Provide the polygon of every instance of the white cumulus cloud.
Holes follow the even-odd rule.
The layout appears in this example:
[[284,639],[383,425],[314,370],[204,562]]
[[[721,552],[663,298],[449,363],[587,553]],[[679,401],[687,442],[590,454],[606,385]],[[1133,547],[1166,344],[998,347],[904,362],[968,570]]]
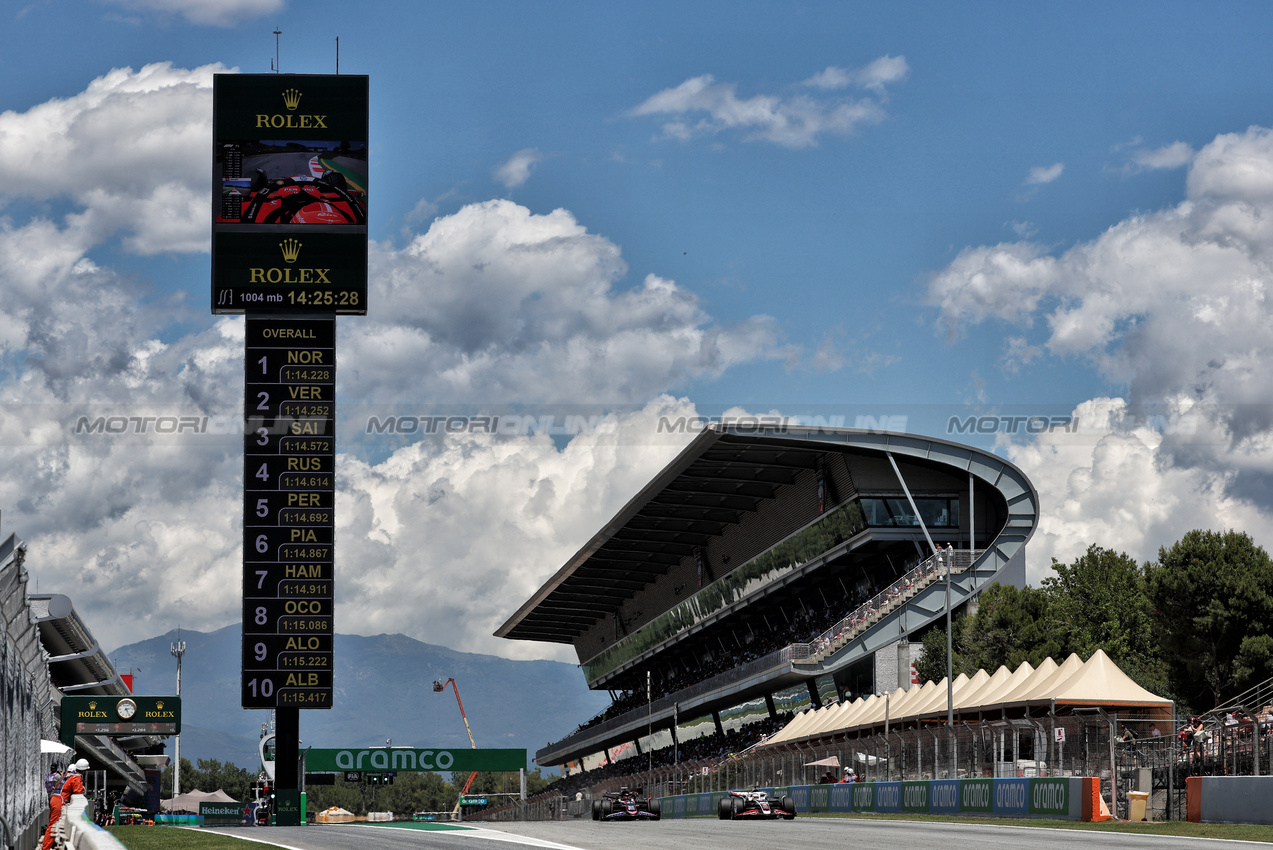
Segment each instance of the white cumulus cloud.
[[[731,326],[716,323],[693,292],[656,273],[632,282],[617,244],[589,230],[566,209],[539,214],[509,201],[493,200],[438,217],[401,247],[372,245],[372,307],[369,316],[340,321],[339,392],[343,410],[336,514],[342,567],[336,582],[341,631],[399,632],[432,642],[521,657],[563,656],[557,647],[509,644],[490,635],[525,598],[677,452],[689,436],[657,433],[657,417],[694,415],[693,403],[664,394],[678,385],[760,358],[790,358],[774,320],[757,315]],[[209,209],[206,171],[212,66],[191,71],[156,65],[104,74],[79,95],[0,115],[0,197],[8,214],[0,226],[0,467],[4,527],[29,543],[28,567],[42,592],[68,592],[107,648],[176,627],[216,629],[240,617],[242,473],[243,320],[213,317],[110,267],[103,245],[143,252],[205,249]],[[535,417],[585,410],[588,427],[557,432],[459,433],[406,442],[358,430],[360,412],[430,406],[502,414],[535,405]],[[73,211],[55,218],[47,210],[66,206]],[[178,422],[195,426],[166,434]],[[123,132],[139,123],[149,132]]]
[[[1097,236],[1057,253],[1029,241],[969,248],[931,278],[927,293],[951,339],[974,326],[996,322],[1012,328],[1013,350],[1087,359],[1109,379],[1127,386],[1126,399],[1097,399],[1080,408],[1083,417],[1107,423],[1100,440],[1063,438],[1007,448],[1040,485],[1047,530],[1034,550],[1069,558],[1091,543],[1120,547],[1143,559],[1195,527],[1246,529],[1268,546],[1273,498],[1273,349],[1268,342],[1273,310],[1273,132],[1255,126],[1244,132],[1220,135],[1191,158],[1185,198],[1173,207],[1124,219]],[[1165,410],[1163,422],[1146,419],[1141,410]],[[1176,417],[1187,416],[1189,429],[1174,427]]]
[[67,200],[75,210],[66,225],[96,244],[119,232],[126,233],[125,248],[140,254],[207,251],[209,242],[208,147],[211,136],[211,91],[213,74],[227,70],[216,64],[190,70],[175,68],[169,63],[155,63],[134,71],[128,68],[115,69],[91,82],[85,91],[70,98],[49,100],[24,112],[0,112],[0,182],[6,194],[42,201]]
[[1044,185],[1053,182],[1060,177],[1064,170],[1064,164],[1059,162],[1048,166],[1040,166],[1031,168],[1025,180],[1025,185],[1033,186],[1038,185]]
[[689,378],[717,375],[729,367],[757,358],[790,356],[771,317],[755,316],[735,326],[716,326],[703,310],[696,295],[654,274],[629,289],[616,286],[627,269],[616,244],[587,230],[565,209],[541,215],[508,200],[472,204],[438,220],[401,250],[379,248],[372,254],[372,313],[343,336],[342,348],[357,366],[353,391],[364,401],[383,401],[401,397],[406,384],[415,395],[448,401],[493,402],[514,398],[534,402],[584,402],[602,398],[615,403],[640,403]]
[[104,0],[126,9],[161,16],[180,16],[192,23],[224,27],[240,26],[247,19],[280,12],[285,8],[285,0]]
[[532,168],[544,159],[544,155],[535,148],[527,148],[518,151],[495,170],[495,178],[508,189],[521,187],[529,178]]
[[661,129],[666,137],[683,140],[732,132],[740,133],[747,140],[761,140],[792,148],[803,148],[818,144],[820,138],[827,135],[847,136],[863,126],[884,120],[885,85],[903,80],[909,70],[904,58],[885,56],[855,71],[831,66],[803,82],[806,87],[828,92],[852,86],[866,89],[874,95],[856,99],[823,95],[816,97],[804,94],[758,94],[751,97],[739,97],[735,83],[718,83],[710,73],[691,78],[674,87],[658,92],[630,111],[631,116],[668,116]]
[[1192,147],[1186,143],[1178,141],[1156,149],[1135,151],[1132,155],[1132,165],[1135,170],[1153,170],[1174,169],[1184,167],[1192,161],[1194,154]]

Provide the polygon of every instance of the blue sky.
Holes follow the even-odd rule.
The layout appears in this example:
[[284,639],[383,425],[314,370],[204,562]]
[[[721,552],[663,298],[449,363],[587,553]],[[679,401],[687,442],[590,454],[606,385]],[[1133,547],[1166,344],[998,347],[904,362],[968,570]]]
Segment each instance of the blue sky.
[[[996,414],[1078,417],[1081,434],[984,434],[975,439],[1019,463],[1040,489],[1044,522],[1029,551],[1031,580],[1094,543],[1147,559],[1194,527],[1243,529],[1270,544],[1269,287],[1273,282],[1272,14],[1258,3],[371,3],[359,8],[316,0],[38,0],[6,7],[0,47],[0,289],[8,306],[0,331],[4,528],[27,538],[40,589],[68,592],[84,607],[128,587],[137,603],[101,623],[106,645],[175,627],[216,628],[237,617],[239,464],[235,439],[87,438],[73,433],[78,416],[141,410],[231,417],[241,401],[241,322],[211,316],[208,304],[210,85],[213,72],[269,73],[278,43],[284,73],[333,73],[339,36],[341,72],[370,75],[371,312],[340,321],[341,439],[341,632],[402,632],[430,642],[517,657],[555,656],[556,648],[496,641],[490,632],[680,448],[677,440],[650,436],[658,415],[736,411],[901,420],[909,431],[948,437],[951,417]],[[609,427],[580,435],[388,440],[359,427],[370,413],[447,411],[609,414]]]

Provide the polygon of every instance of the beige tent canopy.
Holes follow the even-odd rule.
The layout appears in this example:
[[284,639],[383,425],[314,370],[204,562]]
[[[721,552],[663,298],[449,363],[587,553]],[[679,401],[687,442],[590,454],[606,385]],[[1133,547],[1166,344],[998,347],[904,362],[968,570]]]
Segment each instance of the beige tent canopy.
[[[1036,668],[1025,662],[1013,672],[1002,666],[992,675],[981,669],[971,678],[961,673],[952,684],[955,719],[971,721],[1023,714],[1043,709],[1071,710],[1075,708],[1098,707],[1117,712],[1128,710],[1146,711],[1153,718],[1170,718],[1172,702],[1146,691],[1118,668],[1101,649],[1084,662],[1074,654],[1058,665],[1051,657]],[[804,711],[761,746],[768,747],[794,741],[805,741],[840,734],[867,733],[888,721],[892,724],[945,721],[947,710],[946,678],[939,683],[928,682],[922,688],[898,689],[886,697],[875,696]]]
[[220,789],[213,792],[204,792],[197,789],[167,800],[161,800],[161,810],[165,812],[182,812],[199,813],[199,803],[206,801],[211,802],[234,802],[233,798]]

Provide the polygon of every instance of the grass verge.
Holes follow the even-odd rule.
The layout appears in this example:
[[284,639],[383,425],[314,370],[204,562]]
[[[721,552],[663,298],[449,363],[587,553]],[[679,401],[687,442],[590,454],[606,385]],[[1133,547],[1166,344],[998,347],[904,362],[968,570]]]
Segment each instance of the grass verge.
[[193,829],[170,826],[113,826],[106,829],[129,850],[252,850],[256,848],[274,850],[278,848],[256,842]]

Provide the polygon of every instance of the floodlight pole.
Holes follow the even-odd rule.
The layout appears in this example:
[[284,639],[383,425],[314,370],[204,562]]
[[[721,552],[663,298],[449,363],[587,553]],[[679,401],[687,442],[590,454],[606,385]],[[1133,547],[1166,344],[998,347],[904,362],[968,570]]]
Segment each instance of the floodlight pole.
[[649,759],[649,771],[652,779],[652,772],[653,766],[652,762],[653,754],[652,729],[652,703],[651,680],[651,670],[647,668],[647,747]]
[[[180,699],[181,691],[181,677],[182,657],[186,650],[186,643],[180,639],[180,629],[178,629],[178,640],[170,644],[170,652],[177,660],[176,695]],[[174,745],[173,799],[180,795],[180,769],[181,765],[180,752],[180,734],[176,734]]]
[[953,647],[951,601],[951,578],[953,553],[948,551],[946,559],[946,624],[948,703],[948,728],[953,730]]
[[276,55],[274,65],[275,73],[281,73],[281,63],[279,55],[279,36],[281,35],[281,31],[276,28],[273,33],[276,37]]

